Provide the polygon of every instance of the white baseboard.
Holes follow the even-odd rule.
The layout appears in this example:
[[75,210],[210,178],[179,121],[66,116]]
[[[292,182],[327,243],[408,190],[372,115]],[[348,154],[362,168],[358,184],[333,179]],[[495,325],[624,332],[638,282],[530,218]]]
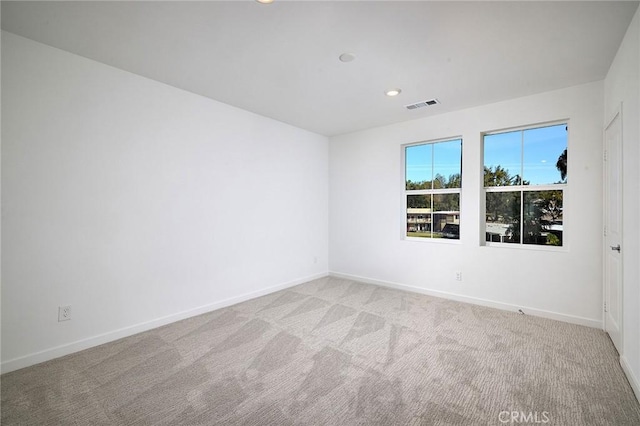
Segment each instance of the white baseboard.
[[408,285],[385,281],[370,278],[330,271],[329,275],[334,277],[353,280],[413,292],[446,299],[468,303],[509,311],[517,312],[521,309],[526,314],[590,327],[602,329],[602,321],[598,320],[564,314],[523,306],[519,306],[511,304],[473,297],[435,290],[426,289]]
[[632,388],[636,398],[640,403],[640,382],[636,376],[631,368],[627,359],[625,356],[620,356],[620,363],[625,374]]
[[0,370],[3,374],[77,352],[86,349],[146,331],[178,321],[206,313],[281,290],[316,279],[327,276],[327,273],[319,273],[256,291],[236,296],[192,309],[123,328],[62,345],[42,351],[5,361],[0,364]]

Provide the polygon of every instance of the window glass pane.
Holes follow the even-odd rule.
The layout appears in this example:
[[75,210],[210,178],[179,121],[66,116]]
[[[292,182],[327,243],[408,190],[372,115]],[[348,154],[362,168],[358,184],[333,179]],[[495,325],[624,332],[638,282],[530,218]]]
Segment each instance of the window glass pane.
[[494,242],[515,243],[520,243],[520,191],[516,192],[490,192],[486,193],[486,241]]
[[449,188],[460,188],[461,176],[461,168],[462,140],[458,139],[450,141],[437,143],[433,144],[434,168],[434,189]]
[[459,239],[460,211],[459,213],[460,194],[433,194],[433,237],[453,239]]
[[524,151],[523,178],[526,183],[532,185],[541,185],[559,183],[566,183],[567,139],[567,124],[525,130],[523,133],[523,149]]
[[431,195],[407,195],[407,237],[422,237],[431,238]]
[[431,182],[433,174],[432,165],[432,144],[425,144],[405,147],[405,178],[407,190],[426,189],[432,189]]
[[484,187],[497,186],[501,186],[520,185],[521,165],[522,159],[521,155],[522,135],[522,131],[515,131],[498,134],[484,135]]
[[549,191],[530,191],[524,192],[523,205],[524,228],[523,243],[526,244],[562,246],[563,228],[563,191],[559,190],[551,190]]

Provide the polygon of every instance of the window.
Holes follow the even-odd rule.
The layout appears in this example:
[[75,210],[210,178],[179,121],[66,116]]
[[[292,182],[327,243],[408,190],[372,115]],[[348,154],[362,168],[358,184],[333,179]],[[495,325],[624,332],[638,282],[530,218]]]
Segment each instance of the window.
[[507,243],[525,245],[563,246],[563,206],[564,192],[567,186],[567,151],[568,129],[567,123],[552,125],[484,135],[485,234],[487,243]]
[[450,140],[409,145],[404,147],[405,169],[405,180],[406,237],[459,239],[460,231],[460,204],[462,139]]

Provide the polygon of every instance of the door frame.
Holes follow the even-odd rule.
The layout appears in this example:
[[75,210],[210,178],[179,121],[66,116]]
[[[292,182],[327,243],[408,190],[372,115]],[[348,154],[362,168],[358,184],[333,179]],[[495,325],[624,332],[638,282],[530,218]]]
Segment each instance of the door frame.
[[[608,178],[608,166],[606,162],[607,149],[608,145],[606,137],[606,131],[618,117],[620,121],[619,155],[620,159],[619,164],[621,171],[620,175],[623,176],[623,159],[624,159],[622,138],[623,136],[623,130],[622,101],[612,113],[605,123],[603,130],[603,218],[603,250],[602,254],[603,276],[603,287],[602,326],[604,331],[607,332],[607,312],[605,307],[607,302],[607,258],[609,247],[606,233],[607,217]],[[623,272],[618,276],[619,284],[619,309],[620,313],[619,324],[619,335],[620,348],[616,347],[621,357],[623,354],[622,350],[624,343],[624,306],[623,308],[624,283]],[[624,225],[623,216],[623,199],[624,179],[620,179],[620,198],[618,203],[620,218],[619,222],[620,234],[620,245],[624,250],[624,236],[623,229]],[[624,258],[623,253],[620,253],[620,260],[621,270],[624,271]]]

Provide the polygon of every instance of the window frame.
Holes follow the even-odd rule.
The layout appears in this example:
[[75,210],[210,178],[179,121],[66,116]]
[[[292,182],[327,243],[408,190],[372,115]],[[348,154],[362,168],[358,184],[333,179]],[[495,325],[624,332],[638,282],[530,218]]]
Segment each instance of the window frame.
[[[402,200],[401,204],[402,208],[401,217],[401,239],[407,241],[433,242],[439,244],[461,244],[462,231],[461,227],[462,221],[461,207],[462,199],[463,173],[463,157],[464,141],[461,135],[422,141],[409,143],[401,145],[401,170]],[[427,189],[407,190],[406,185],[407,168],[406,157],[407,148],[414,146],[429,145],[434,145],[439,143],[459,141],[460,141],[460,186],[456,188]],[[438,194],[458,194],[458,205],[459,209],[457,214],[459,231],[458,239],[446,238],[422,237],[407,236],[407,197],[410,195],[436,195]],[[432,171],[435,166],[435,160],[432,156]],[[434,212],[432,210],[429,214],[433,217]],[[433,197],[430,205],[433,207]]]
[[[567,223],[568,189],[569,164],[567,162],[567,180],[563,183],[532,185],[526,185],[498,186],[484,186],[485,148],[485,136],[514,132],[523,132],[527,130],[563,125],[567,126],[567,140],[566,146],[567,154],[570,150],[571,128],[569,119],[561,119],[547,122],[483,132],[481,134],[480,179],[481,197],[480,245],[488,247],[511,248],[515,249],[551,251],[558,252],[568,251],[569,243],[569,236]],[[529,192],[540,192],[543,191],[562,191],[562,245],[558,246],[524,243],[524,193]],[[487,193],[498,193],[501,192],[520,193],[520,231],[521,241],[517,243],[511,243],[491,241],[486,241],[486,201]],[[524,165],[524,150],[521,149],[520,169],[519,173],[524,180],[522,173]]]

